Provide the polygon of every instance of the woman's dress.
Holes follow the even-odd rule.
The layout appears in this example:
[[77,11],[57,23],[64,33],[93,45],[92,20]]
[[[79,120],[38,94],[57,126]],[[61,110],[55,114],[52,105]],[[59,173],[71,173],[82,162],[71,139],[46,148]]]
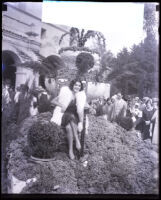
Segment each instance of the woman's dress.
[[73,123],[78,124],[79,120],[78,113],[77,114],[76,100],[74,100],[76,99],[72,100],[66,110],[63,115],[62,120],[61,126],[64,127],[65,127],[71,122],[75,122]]
[[143,111],[142,124],[142,134],[143,140],[150,138],[151,138],[150,135],[150,124],[148,125],[146,125],[146,121],[150,121],[154,113],[154,110],[153,109],[151,110],[150,111],[145,108]]

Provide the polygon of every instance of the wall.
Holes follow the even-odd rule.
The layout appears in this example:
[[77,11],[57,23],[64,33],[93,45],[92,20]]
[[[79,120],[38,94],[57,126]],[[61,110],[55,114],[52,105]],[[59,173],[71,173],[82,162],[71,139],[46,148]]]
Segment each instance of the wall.
[[42,23],[42,28],[46,30],[46,34],[45,32],[43,39],[42,37],[41,42],[40,54],[46,57],[50,55],[57,54],[58,54],[59,49],[63,46],[68,46],[69,44],[68,39],[63,40],[63,41],[60,46],[59,43],[60,38],[62,35],[63,34],[67,32],[68,31],[60,27],[62,26],[51,25],[46,23]]

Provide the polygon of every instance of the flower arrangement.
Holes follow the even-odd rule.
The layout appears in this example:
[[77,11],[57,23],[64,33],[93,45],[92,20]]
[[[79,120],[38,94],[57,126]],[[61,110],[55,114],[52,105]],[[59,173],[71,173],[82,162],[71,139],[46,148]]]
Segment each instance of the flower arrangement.
[[28,136],[28,143],[31,149],[32,155],[33,156],[39,158],[44,158],[46,159],[51,158],[55,155],[54,154],[56,151],[60,151],[61,147],[61,145],[65,145],[65,135],[60,127],[54,123],[43,121],[38,121],[32,125],[29,131]]
[[76,66],[78,69],[80,73],[85,73],[91,68],[94,66],[94,60],[93,56],[89,53],[81,52],[83,53],[78,54],[78,56],[76,58]]

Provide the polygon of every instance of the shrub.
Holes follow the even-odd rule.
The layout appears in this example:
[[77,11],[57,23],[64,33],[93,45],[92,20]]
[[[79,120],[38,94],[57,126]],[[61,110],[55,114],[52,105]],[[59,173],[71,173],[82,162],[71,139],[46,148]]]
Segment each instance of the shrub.
[[55,152],[61,150],[62,150],[62,145],[64,146],[66,141],[65,139],[65,135],[64,133],[59,126],[54,123],[42,121],[37,121],[37,122],[33,124],[29,130],[28,139],[28,143],[31,149],[32,154],[34,157],[43,158],[51,158],[53,157]]
[[94,66],[94,60],[93,56],[89,53],[86,53],[85,52],[78,54],[78,56],[76,58],[76,67],[78,68],[79,72],[84,73],[85,73],[91,68]]

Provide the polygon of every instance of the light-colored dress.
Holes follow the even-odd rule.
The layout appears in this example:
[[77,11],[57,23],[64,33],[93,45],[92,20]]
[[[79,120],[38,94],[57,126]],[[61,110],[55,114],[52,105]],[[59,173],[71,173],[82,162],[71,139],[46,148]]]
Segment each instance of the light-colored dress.
[[159,131],[158,133],[159,127],[159,122],[158,124],[159,120],[159,114],[158,110],[156,110],[152,118],[152,120],[156,121],[154,123],[154,128],[152,136],[152,143],[154,144],[158,144],[159,142]]
[[117,98],[113,104],[111,105],[113,105],[112,108],[113,106],[112,110],[112,114],[111,118],[115,121],[116,119],[116,122],[118,118],[121,118],[126,116],[127,108],[127,104],[123,99],[117,100]]

